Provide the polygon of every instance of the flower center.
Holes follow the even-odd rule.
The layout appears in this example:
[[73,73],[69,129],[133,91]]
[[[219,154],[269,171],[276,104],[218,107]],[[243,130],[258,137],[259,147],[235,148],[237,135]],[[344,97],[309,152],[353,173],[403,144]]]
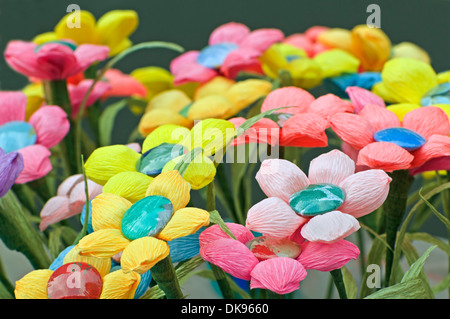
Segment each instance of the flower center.
[[212,69],[220,67],[229,53],[237,49],[238,45],[231,43],[221,43],[205,47],[198,55],[196,61],[200,64],[207,68],[211,68]]
[[48,41],[39,45],[35,48],[35,52],[37,52],[44,46],[52,43],[64,45],[68,47],[72,50],[75,51],[77,47],[77,45],[71,42],[62,40],[51,40],[53,41]]
[[160,174],[164,166],[170,161],[175,158],[184,154],[184,147],[178,144],[173,144],[163,143],[144,153],[139,160],[136,165],[137,170],[142,173],[150,176]]
[[426,142],[426,140],[423,136],[418,133],[408,129],[399,127],[394,128],[389,128],[381,130],[376,132],[373,137],[374,137],[375,141],[380,142],[388,142],[393,143],[409,151],[413,151],[418,149],[423,146]]
[[37,139],[37,135],[32,125],[26,122],[22,121],[11,121],[0,126],[0,147],[7,153],[19,150],[28,146],[36,144]]
[[246,245],[255,256],[260,261],[278,257],[282,257],[297,258],[300,254],[301,250],[300,245],[286,238],[282,239],[276,239],[266,236],[261,236],[253,239],[246,243]]
[[161,232],[168,223],[174,212],[173,206],[170,200],[164,196],[152,195],[153,196],[148,196],[134,203],[124,214],[121,224],[121,230],[124,236],[130,240],[134,240],[146,236],[154,236]]
[[289,200],[289,204],[296,213],[302,216],[314,216],[335,210],[343,204],[345,197],[344,190],[335,185],[323,183],[321,184],[313,184],[291,195]]
[[298,59],[302,58],[301,56],[293,54],[289,54],[291,55],[286,55],[285,57],[286,61],[290,63],[291,62]]

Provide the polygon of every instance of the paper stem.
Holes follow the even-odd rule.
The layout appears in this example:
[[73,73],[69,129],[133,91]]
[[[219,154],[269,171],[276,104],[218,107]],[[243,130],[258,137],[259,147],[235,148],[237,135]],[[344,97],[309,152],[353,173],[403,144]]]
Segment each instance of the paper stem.
[[346,290],[343,279],[342,270],[340,269],[336,269],[331,271],[330,270],[331,277],[332,275],[333,280],[338,292],[340,299],[347,299],[347,295]]
[[175,270],[169,254],[167,257],[160,261],[150,269],[152,277],[161,289],[165,294],[168,299],[183,299],[184,296],[181,290],[179,282],[175,272]]

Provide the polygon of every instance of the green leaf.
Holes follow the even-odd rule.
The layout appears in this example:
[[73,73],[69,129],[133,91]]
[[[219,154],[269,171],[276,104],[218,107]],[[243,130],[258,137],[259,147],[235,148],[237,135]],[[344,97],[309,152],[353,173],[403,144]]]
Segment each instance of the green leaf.
[[418,278],[421,274],[424,265],[432,250],[433,250],[437,247],[435,246],[431,246],[433,247],[428,248],[426,252],[415,262],[411,265],[410,269],[406,272],[402,279],[402,282]]
[[237,239],[236,238],[223,220],[218,211],[217,210],[213,210],[215,211],[210,212],[210,222],[216,224],[218,224],[221,229],[230,237],[233,239]]
[[13,297],[11,294],[1,281],[0,282],[0,299],[14,299],[14,295]]
[[450,256],[450,245],[435,237],[430,234],[426,233],[406,233],[405,237],[411,240],[417,240],[425,242],[436,246]]
[[113,130],[117,114],[127,106],[126,100],[124,99],[106,107],[102,113],[99,118],[99,142],[100,146],[105,146],[111,144],[111,137]]
[[59,226],[49,231],[49,237],[48,244],[51,257],[54,260],[65,247],[65,243],[72,243],[77,235],[75,231],[71,228],[66,226]]
[[356,299],[357,293],[357,286],[355,281],[352,275],[348,269],[345,266],[341,268],[343,277],[343,279],[348,299]]
[[436,294],[450,287],[450,274],[448,274],[441,282],[433,287],[432,286],[432,291],[435,295]]
[[427,199],[423,197],[423,196],[420,191],[419,194],[420,197],[426,204],[435,215],[447,228],[448,229],[450,229],[450,221],[444,216],[439,212],[437,210]]

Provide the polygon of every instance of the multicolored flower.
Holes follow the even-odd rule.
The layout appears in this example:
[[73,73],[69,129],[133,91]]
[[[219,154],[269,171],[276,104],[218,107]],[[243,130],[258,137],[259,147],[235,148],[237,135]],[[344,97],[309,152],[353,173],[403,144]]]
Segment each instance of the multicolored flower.
[[69,130],[70,126],[66,113],[58,106],[47,106],[39,108],[26,122],[25,118],[27,103],[27,99],[25,94],[21,92],[0,92],[0,148],[7,154],[11,152],[18,152],[23,156],[24,167],[15,182],[20,184],[29,182],[40,178],[48,174],[52,170],[52,165],[49,158],[51,154],[49,150],[63,140]]
[[313,269],[320,271],[329,271],[343,267],[349,260],[359,257],[359,249],[349,241],[341,240],[331,244],[327,244],[316,242],[307,242],[290,238],[275,239],[265,235],[256,238],[250,230],[239,224],[227,223],[228,227],[236,239],[233,239],[223,232],[217,224],[208,228],[200,234],[200,254],[203,259],[221,268],[226,272],[237,278],[250,281],[250,289],[258,288],[267,289],[279,294],[286,294],[297,290],[301,281],[307,276],[306,270]]

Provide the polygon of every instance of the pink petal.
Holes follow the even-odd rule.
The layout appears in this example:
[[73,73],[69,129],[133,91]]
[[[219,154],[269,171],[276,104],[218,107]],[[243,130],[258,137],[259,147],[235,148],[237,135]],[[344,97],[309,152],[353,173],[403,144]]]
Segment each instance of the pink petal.
[[368,121],[359,115],[346,113],[338,113],[331,117],[330,124],[333,130],[343,141],[347,143],[354,148],[358,150],[362,149],[366,145],[374,141],[373,136],[375,131]]
[[[84,180],[74,186],[70,194],[69,201],[69,206],[72,213],[75,214],[81,213],[86,202],[85,185]],[[102,193],[102,186],[88,179],[88,190],[89,200],[91,200],[98,195]]]
[[445,156],[441,157],[437,157],[430,160],[429,160],[422,165],[418,167],[410,169],[410,174],[414,176],[415,175],[425,172],[429,171],[450,170],[450,156]]
[[141,145],[138,143],[130,143],[126,145],[128,147],[132,149],[138,153],[141,153],[142,149]]
[[[72,108],[72,117],[75,119],[80,109],[80,107],[87,93],[95,80],[89,79],[85,79],[76,85],[70,84],[68,86],[68,90],[71,102]],[[111,89],[111,85],[109,83],[102,81],[98,81],[95,85],[87,100],[85,107],[89,107],[95,102],[104,96],[107,91]]]
[[[233,141],[231,145],[234,146],[246,144],[251,143],[262,143],[269,144],[273,146],[277,145],[279,143],[280,127],[273,121],[267,118],[263,118],[253,125],[237,138]],[[242,117],[228,119],[228,121],[234,124],[236,129],[246,121],[246,119]]]
[[67,218],[71,216],[69,206],[69,200],[67,196],[56,196],[49,199],[45,204],[40,213],[41,221],[39,227],[42,232],[50,225],[58,222]]
[[368,104],[373,104],[385,108],[386,106],[384,100],[375,94],[368,90],[360,87],[355,86],[351,86],[346,88],[345,92],[349,95],[349,97],[355,108],[355,113],[360,113],[363,108]]
[[245,280],[250,280],[250,274],[253,269],[259,262],[258,260],[244,244],[236,240],[227,238],[223,238],[214,241],[200,249],[200,254],[203,259],[221,268],[226,272],[235,277]]
[[295,231],[294,232],[288,239],[297,243],[300,245],[306,241],[306,240],[301,234],[301,229],[303,226],[304,225],[300,225],[298,229]]
[[76,185],[81,182],[83,181],[83,175],[81,174],[75,174],[65,179],[59,186],[57,190],[57,195],[60,196],[68,196]]
[[23,148],[17,152],[22,154],[24,161],[24,169],[16,180],[16,184],[21,184],[29,182],[40,178],[46,175],[51,171],[52,167],[51,163],[49,158],[51,154],[49,150],[45,147],[41,145],[37,144]]
[[103,94],[102,98],[104,99],[108,97],[118,97],[139,96],[145,98],[147,94],[147,89],[143,84],[133,77],[127,74],[122,73],[120,70],[114,69],[109,69],[104,75],[106,79],[108,84],[110,84],[110,88]]
[[313,27],[309,27],[304,33],[305,35],[313,41],[316,41],[318,37],[321,33],[330,29],[329,27],[323,26],[311,26]]
[[333,243],[348,236],[359,229],[360,225],[356,218],[351,215],[343,213],[339,211],[333,211],[324,214],[315,216],[308,221],[302,228],[301,233],[304,238],[312,242]]
[[[345,142],[342,142],[341,148],[343,152],[347,155],[348,155],[356,164],[359,153],[359,150],[357,150]],[[355,165],[355,172],[358,172],[370,169],[370,167],[363,165]]]
[[276,89],[268,94],[265,99],[261,107],[261,112],[264,112],[273,109],[281,107],[293,106],[291,108],[287,108],[276,111],[279,113],[291,113],[295,114],[307,112],[310,105],[315,99],[309,92],[303,89],[295,87],[286,87],[282,88]]
[[214,45],[220,43],[234,43],[239,45],[246,36],[250,33],[250,29],[246,25],[239,23],[233,22],[229,22],[218,27],[212,32],[209,38],[209,45]]
[[207,82],[219,74],[216,70],[207,68],[199,64],[195,63],[190,63],[192,64],[187,64],[176,73],[178,74],[174,74],[174,79],[173,83],[177,86],[191,82],[198,82],[203,83]]
[[47,148],[51,148],[62,141],[69,131],[70,125],[66,112],[58,106],[42,106],[31,116],[28,122],[32,125],[35,130],[37,135],[37,139],[36,143],[44,146]]
[[308,221],[308,219],[300,216],[295,213],[285,201],[277,197],[270,197],[263,200],[251,207],[247,214],[246,225],[248,229],[268,235],[276,239],[288,238],[303,224]]
[[281,130],[280,146],[307,147],[324,147],[328,145],[328,139],[325,131],[329,126],[329,121],[317,114],[313,113],[301,113],[293,116],[286,120]]
[[311,184],[323,183],[327,183],[337,185],[342,181],[348,177],[354,174],[355,170],[355,162],[348,156],[344,153],[338,150],[334,150],[321,155],[312,160],[310,164],[308,176]]
[[240,44],[241,48],[250,48],[259,52],[262,54],[265,51],[272,45],[283,40],[284,36],[283,32],[281,30],[272,28],[265,28],[259,29],[253,31],[244,38]]
[[351,259],[357,259],[360,253],[360,251],[357,246],[350,242],[345,240],[340,240],[333,243],[306,242],[300,246],[302,250],[300,256],[296,259],[307,269],[313,269],[324,272],[328,272],[332,270],[339,269],[346,265]]
[[413,152],[414,159],[411,164],[411,167],[417,167],[421,166],[431,159],[446,156],[450,156],[450,137],[446,136],[438,135],[432,135],[427,141],[421,148]]
[[384,129],[389,128],[401,127],[401,123],[397,115],[391,111],[373,104],[368,104],[360,111],[359,115],[368,121],[374,130],[377,131]]
[[277,197],[283,200],[287,203],[291,195],[308,186],[310,183],[306,175],[298,166],[291,162],[283,159],[265,159],[262,163],[255,177],[262,191],[269,197]]
[[311,57],[313,53],[313,41],[308,37],[304,34],[292,34],[284,39],[282,43],[288,44],[295,47],[303,49],[307,54],[307,55]]
[[343,204],[337,209],[340,211],[352,215],[356,218],[366,215],[376,210],[383,204],[387,197],[389,190],[389,185],[392,179],[382,170],[373,169],[355,173],[348,177],[338,185],[345,191],[345,199]]
[[67,46],[62,44],[54,43],[49,43],[44,45],[36,52],[37,62],[41,67],[41,68],[45,69],[46,75],[43,79],[55,80],[64,79],[68,77],[72,76],[82,71],[79,66],[77,59],[73,51]]
[[304,267],[294,259],[283,257],[268,259],[256,265],[251,273],[251,279],[250,288],[253,289],[257,288],[268,289],[278,294],[285,294],[293,292],[299,288],[299,283],[306,277],[307,273]]
[[6,61],[12,69],[29,77],[34,77],[40,79],[49,79],[50,77],[46,69],[46,65],[38,63],[37,56],[35,53],[35,50],[37,46],[35,43],[15,40],[16,41],[9,41],[4,54]]
[[393,143],[385,142],[375,142],[367,145],[367,146],[360,150],[358,157],[357,165],[363,165],[375,169],[380,169],[389,172],[396,170],[409,169],[414,158],[413,155],[401,147]]
[[91,64],[105,60],[108,56],[110,50],[108,46],[101,45],[85,44],[81,44],[75,49],[74,53],[77,59],[79,70],[73,74],[81,72],[87,69]]
[[[225,238],[231,238],[224,231],[216,224],[211,226],[206,229],[200,234],[199,239],[200,247],[203,247],[217,240]],[[239,224],[233,223],[226,223],[226,225],[230,230],[233,234],[235,236],[236,240],[244,244],[255,238],[251,231],[244,226]]]
[[196,64],[196,60],[199,54],[199,51],[188,51],[184,53],[173,59],[170,64],[170,70],[173,75],[175,75],[179,74],[181,69],[183,69],[186,65],[191,64]]
[[252,73],[263,74],[262,68],[259,59],[261,53],[251,48],[238,48],[227,55],[220,68],[220,72],[224,74],[227,77],[233,79],[237,77],[240,72],[248,72]]
[[4,91],[0,93],[0,125],[4,124],[11,121],[24,121],[26,112],[27,99],[25,94],[21,92],[16,92],[12,91],[8,92]]
[[441,108],[430,106],[417,108],[411,111],[406,114],[403,119],[403,127],[414,131],[422,135],[427,139],[436,134],[441,135],[448,136],[450,133],[450,128],[449,119],[445,112]]
[[316,113],[327,119],[328,119],[333,115],[337,113],[346,112],[353,113],[354,107],[351,103],[340,98],[333,94],[329,93],[330,94],[323,95],[318,98],[310,104],[309,108],[309,112]]

